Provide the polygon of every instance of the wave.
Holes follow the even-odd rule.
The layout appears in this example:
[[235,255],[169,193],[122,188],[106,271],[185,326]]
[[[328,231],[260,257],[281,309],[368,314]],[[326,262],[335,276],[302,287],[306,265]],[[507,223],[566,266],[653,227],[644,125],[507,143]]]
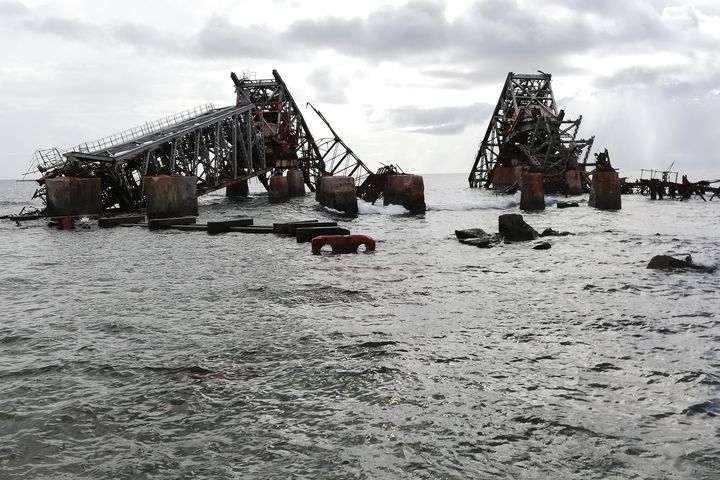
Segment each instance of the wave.
[[410,212],[401,205],[375,205],[360,199],[358,199],[358,210],[361,215],[375,214],[386,215],[404,215]]
[[514,197],[499,197],[490,199],[486,198],[476,202],[465,201],[457,202],[440,202],[436,203],[432,202],[427,202],[427,210],[432,211],[459,211],[482,210],[492,209],[501,210],[513,208],[519,205],[519,200]]

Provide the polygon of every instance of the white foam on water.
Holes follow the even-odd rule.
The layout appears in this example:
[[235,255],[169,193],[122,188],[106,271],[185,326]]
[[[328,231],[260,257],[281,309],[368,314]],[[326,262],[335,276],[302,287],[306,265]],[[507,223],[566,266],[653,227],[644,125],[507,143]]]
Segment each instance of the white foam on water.
[[477,210],[496,209],[501,210],[516,207],[519,203],[518,197],[510,196],[504,196],[495,198],[482,198],[477,201],[443,202],[427,202],[427,210],[438,211],[464,211]]
[[370,203],[360,199],[358,199],[358,206],[359,214],[364,215],[372,214],[387,215],[404,215],[410,212],[401,205],[389,205],[385,206],[381,205],[374,205]]

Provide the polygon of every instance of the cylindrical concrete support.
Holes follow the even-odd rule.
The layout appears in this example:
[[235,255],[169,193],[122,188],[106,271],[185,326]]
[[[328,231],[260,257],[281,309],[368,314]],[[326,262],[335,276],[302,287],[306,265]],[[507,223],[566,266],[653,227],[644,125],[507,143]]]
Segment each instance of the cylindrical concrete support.
[[268,192],[269,196],[269,201],[274,203],[287,201],[289,197],[288,187],[288,183],[287,178],[280,174],[270,176],[269,186],[270,188]]
[[358,208],[354,178],[347,176],[327,176],[322,178],[318,183],[318,187],[316,191],[316,198],[319,203],[324,206],[347,213],[353,214],[358,212]]
[[227,187],[226,190],[226,197],[249,197],[249,188],[247,180],[243,180]]
[[620,180],[617,172],[612,171],[595,171],[593,175],[588,204],[592,207],[605,210],[612,210],[621,208]]
[[493,171],[493,189],[498,190],[503,190],[513,185],[519,181],[522,169],[522,167],[504,166],[498,166]]
[[49,216],[67,216],[98,215],[102,212],[101,191],[101,182],[99,178],[56,177],[45,180],[47,195],[47,212]]
[[568,170],[565,174],[567,189],[566,193],[569,195],[580,195],[583,193],[582,188],[582,172],[579,170]]
[[197,185],[197,176],[157,176],[157,177],[144,177],[144,189],[146,204],[146,211],[148,219],[194,216],[198,216]]
[[530,211],[545,210],[544,189],[543,177],[542,173],[523,172],[521,179],[521,195],[520,208],[521,210]]
[[305,196],[305,190],[304,179],[302,171],[296,168],[292,168],[287,171],[288,192],[290,196]]
[[423,177],[418,175],[412,175],[401,174],[397,175],[389,175],[386,179],[383,204],[388,205],[392,204],[401,205],[407,209],[411,214],[424,213],[426,209],[424,194],[424,184]]

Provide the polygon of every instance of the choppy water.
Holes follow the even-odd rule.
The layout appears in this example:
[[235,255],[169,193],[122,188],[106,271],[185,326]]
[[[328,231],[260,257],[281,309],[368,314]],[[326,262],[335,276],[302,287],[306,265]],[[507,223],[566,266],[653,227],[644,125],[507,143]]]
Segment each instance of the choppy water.
[[[572,231],[576,236],[551,238],[552,250],[535,251],[527,244],[501,245],[488,251],[457,243],[454,229],[478,227],[497,232],[497,215],[517,211],[518,197],[501,197],[465,187],[464,175],[425,176],[428,213],[420,217],[403,215],[401,209],[364,206],[362,216],[340,222],[379,241],[373,254],[312,256],[308,245],[271,235],[223,235],[130,228],[53,231],[40,222],[0,223],[0,478],[433,478],[715,479],[720,471],[720,273],[664,273],[644,268],[653,254],[691,254],[698,263],[720,264],[720,203],[655,201],[626,195],[621,212],[601,212],[582,206],[524,215],[530,225]],[[335,218],[331,212],[318,210],[312,196],[271,208],[262,194],[247,201],[230,201],[218,196],[202,199],[201,220],[248,213],[259,225],[284,219]],[[18,212],[32,185],[0,182],[0,214]]]

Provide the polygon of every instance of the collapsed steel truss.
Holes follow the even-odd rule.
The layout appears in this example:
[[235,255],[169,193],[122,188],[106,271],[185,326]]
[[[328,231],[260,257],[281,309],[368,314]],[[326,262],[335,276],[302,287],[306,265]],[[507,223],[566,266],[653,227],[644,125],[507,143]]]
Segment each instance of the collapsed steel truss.
[[551,75],[543,73],[535,74],[515,74],[510,71],[476,156],[468,180],[471,187],[492,188],[494,170],[500,166],[526,166],[530,169],[544,174],[546,186],[557,186],[564,183],[564,174],[568,169],[584,169],[595,137],[586,140],[576,138],[582,117],[575,120],[566,120],[564,110],[558,111],[551,85]]
[[[230,74],[236,89],[237,105],[219,108],[209,104],[93,142],[87,142],[69,149],[38,150],[34,156],[33,166],[43,175],[39,181],[42,186],[45,179],[60,176],[100,177],[103,210],[114,209],[128,211],[136,210],[144,206],[144,177],[150,175],[180,175],[197,177],[197,194],[202,195],[256,177],[268,188],[268,173],[299,167],[310,190],[314,191],[317,178],[324,175],[354,175],[359,186],[372,172],[339,137],[319,111],[313,108],[330,130],[334,137],[316,142],[293,98],[277,71],[273,70],[273,79],[255,80]],[[45,200],[44,187],[35,194]]]

